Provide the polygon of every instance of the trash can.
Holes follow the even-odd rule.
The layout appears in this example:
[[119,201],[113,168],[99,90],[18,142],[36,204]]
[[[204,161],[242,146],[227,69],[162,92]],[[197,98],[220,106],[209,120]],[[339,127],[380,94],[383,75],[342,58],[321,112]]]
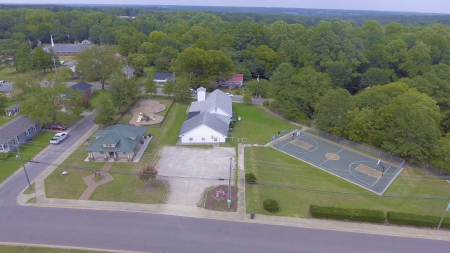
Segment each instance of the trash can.
[[250,217],[252,219],[256,218],[255,217],[255,213],[253,212],[251,212]]

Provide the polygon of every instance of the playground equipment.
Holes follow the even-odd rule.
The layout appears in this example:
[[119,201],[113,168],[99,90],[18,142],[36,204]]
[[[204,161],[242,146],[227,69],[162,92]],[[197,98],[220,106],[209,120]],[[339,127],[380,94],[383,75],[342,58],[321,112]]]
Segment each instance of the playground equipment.
[[166,110],[166,105],[162,104],[158,101],[154,100],[145,100],[139,102],[139,107],[132,109],[130,112],[133,116],[129,123],[129,124],[138,126],[149,125],[153,125],[161,123],[164,119],[164,116],[156,114]]

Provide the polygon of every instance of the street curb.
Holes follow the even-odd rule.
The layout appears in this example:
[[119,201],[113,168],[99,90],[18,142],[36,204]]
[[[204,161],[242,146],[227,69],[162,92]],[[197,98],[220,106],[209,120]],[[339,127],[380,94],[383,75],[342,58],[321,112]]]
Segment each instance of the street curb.
[[0,241],[0,245],[9,246],[22,246],[27,247],[48,248],[56,249],[73,250],[80,250],[89,251],[102,252],[123,253],[143,253],[145,252],[139,251],[126,251],[122,250],[102,249],[95,248],[81,247],[69,246],[55,245],[41,244],[21,243],[1,242]]

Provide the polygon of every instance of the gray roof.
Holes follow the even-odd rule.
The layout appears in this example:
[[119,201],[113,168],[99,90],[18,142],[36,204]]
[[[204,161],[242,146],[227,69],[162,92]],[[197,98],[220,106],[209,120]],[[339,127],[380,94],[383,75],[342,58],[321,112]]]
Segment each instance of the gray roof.
[[13,86],[11,82],[7,82],[0,84],[0,92],[8,92],[12,90],[13,88]]
[[29,117],[25,116],[21,115],[23,116],[19,116],[12,120],[1,126],[0,127],[0,143],[2,144],[6,143],[10,141],[15,137],[19,136],[21,134],[25,131],[31,128],[36,124],[39,122],[35,121],[31,121]]
[[[101,151],[106,152],[132,152],[137,146],[144,135],[147,129],[146,127],[135,126],[120,124],[110,126],[104,130],[100,130],[93,134],[92,137],[97,137],[85,150],[89,152],[97,152]],[[104,144],[114,144],[114,147],[103,147]]]
[[130,66],[127,66],[122,68],[122,72],[127,73],[134,73],[135,71],[135,69]]
[[154,76],[154,80],[166,80],[170,78],[174,83],[175,81],[175,74],[173,73],[157,72]]
[[232,101],[231,97],[230,97],[223,92],[219,90],[215,90],[215,91],[209,94],[207,98],[203,101],[192,102],[190,108],[189,107],[189,112],[199,111],[201,112],[208,111],[215,107],[219,108],[221,109],[231,117],[232,115]]
[[90,84],[85,82],[80,82],[74,85],[70,86],[71,89],[75,91],[79,90],[80,91],[83,93],[87,90],[92,88],[94,86]]
[[16,110],[20,108],[22,106],[20,104],[17,104],[10,106],[6,108],[5,107],[5,111],[12,110]]
[[180,137],[200,126],[204,125],[208,127],[225,136],[227,136],[228,135],[229,125],[214,115],[208,112],[202,112],[196,116],[189,119],[184,122],[180,131],[179,136]]
[[[71,44],[54,44],[53,51],[56,53],[75,53],[80,52],[87,49],[89,49],[94,45],[89,45]],[[52,50],[52,46],[50,45],[49,45],[45,47],[44,48],[45,51],[50,51],[51,48]]]

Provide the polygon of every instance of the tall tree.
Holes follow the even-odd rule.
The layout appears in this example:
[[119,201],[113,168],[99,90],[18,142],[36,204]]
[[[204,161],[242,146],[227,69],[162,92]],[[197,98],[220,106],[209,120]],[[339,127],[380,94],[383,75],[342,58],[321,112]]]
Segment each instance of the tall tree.
[[115,108],[120,112],[124,109],[129,107],[131,105],[136,101],[139,89],[136,77],[134,76],[128,80],[124,75],[120,74],[114,73],[111,77],[110,89],[109,90],[112,103]]
[[76,55],[76,59],[78,62],[77,68],[77,72],[82,75],[91,80],[98,80],[102,85],[102,89],[105,89],[105,85],[106,81],[110,78],[113,73],[119,72],[122,65],[121,61],[116,59],[115,56],[116,52],[113,47],[107,46],[93,46],[91,49],[85,50],[81,52]]
[[97,113],[94,119],[95,124],[105,125],[109,125],[114,123],[115,117],[116,112],[110,98],[109,93],[105,92],[101,92],[98,99],[96,104],[94,105],[96,108]]
[[352,97],[348,91],[340,88],[338,89],[329,90],[318,102],[315,107],[315,113],[314,117],[317,121],[317,127],[324,131],[329,131],[335,134],[340,134],[345,126],[346,125],[346,121],[345,117],[348,112],[354,108]]

